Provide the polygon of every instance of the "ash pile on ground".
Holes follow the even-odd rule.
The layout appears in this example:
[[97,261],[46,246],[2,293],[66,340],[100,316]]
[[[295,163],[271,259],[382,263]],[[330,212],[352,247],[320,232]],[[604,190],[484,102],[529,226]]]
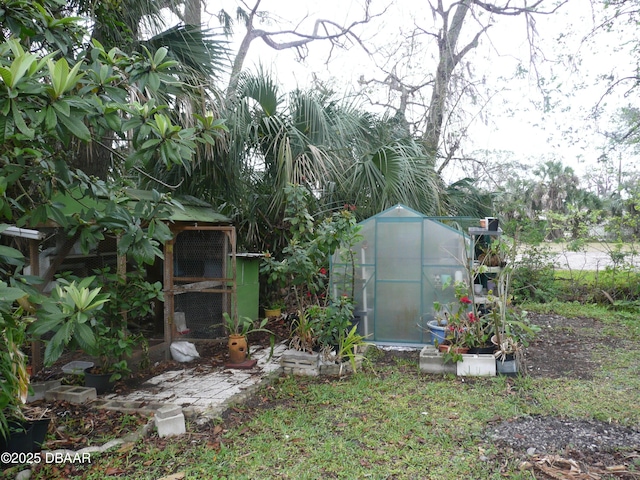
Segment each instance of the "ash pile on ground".
[[537,416],[521,418],[511,421],[505,421],[489,429],[487,433],[491,439],[519,451],[525,451],[529,454],[538,453],[555,453],[569,450],[578,450],[592,452],[608,452],[618,448],[627,448],[640,447],[640,431],[619,425],[588,420],[576,420]]

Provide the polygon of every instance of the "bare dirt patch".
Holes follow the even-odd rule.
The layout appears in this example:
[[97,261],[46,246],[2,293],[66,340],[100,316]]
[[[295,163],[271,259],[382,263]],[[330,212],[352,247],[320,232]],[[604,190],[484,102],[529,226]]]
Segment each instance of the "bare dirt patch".
[[530,320],[542,329],[530,346],[525,350],[525,367],[530,375],[537,377],[591,379],[595,370],[601,365],[593,354],[599,350],[613,348],[619,348],[622,344],[621,340],[604,333],[604,325],[596,319],[588,318],[568,318],[558,315],[529,314]]

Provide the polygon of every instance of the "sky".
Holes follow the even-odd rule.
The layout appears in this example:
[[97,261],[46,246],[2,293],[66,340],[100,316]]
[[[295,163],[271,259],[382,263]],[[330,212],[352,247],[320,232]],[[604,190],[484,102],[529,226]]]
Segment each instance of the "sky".
[[[541,49],[535,68],[529,63],[530,51],[523,18],[519,17],[500,17],[495,20],[473,55],[468,57],[475,78],[484,80],[492,100],[480,110],[472,105],[467,108],[472,113],[465,125],[468,129],[468,138],[463,145],[463,153],[470,154],[478,149],[511,151],[517,159],[537,162],[542,156],[559,158],[581,173],[593,167],[600,153],[603,138],[597,131],[608,129],[608,119],[625,100],[620,94],[606,99],[606,115],[597,123],[589,119],[590,111],[604,93],[605,86],[597,75],[616,72],[632,67],[629,57],[629,46],[622,46],[620,40],[625,34],[615,30],[608,34],[600,33],[595,43],[584,40],[595,24],[589,0],[570,0],[557,14],[537,17],[536,24],[537,35],[536,43]],[[254,68],[259,64],[271,69],[287,90],[311,85],[314,76],[338,91],[348,92],[359,88],[358,78],[385,78],[372,59],[356,44],[346,51],[334,50],[328,64],[329,48],[327,43],[316,42],[310,45],[305,62],[296,61],[294,50],[274,51],[259,40],[254,40],[244,68]],[[266,30],[277,29],[279,24],[309,32],[316,18],[327,18],[344,25],[361,17],[362,0],[263,0],[260,8],[273,15],[278,24],[259,25]],[[414,23],[424,27],[432,21],[426,2],[417,3],[413,0],[371,1],[371,8],[373,13],[386,12],[358,30],[371,52],[376,48],[386,49],[399,55],[397,44],[401,29],[406,31]],[[433,70],[433,62],[426,51],[423,56],[403,66],[398,62],[398,71],[417,83]],[[210,1],[204,12],[210,19],[209,26],[216,27],[215,15],[221,5],[230,13],[234,13],[238,3],[232,0]],[[548,101],[555,106],[546,112],[541,107],[546,97],[537,84],[542,78],[548,90]],[[527,71],[518,78],[512,78],[519,64]],[[580,63],[572,66],[568,59],[580,56]],[[238,34],[232,47],[236,49],[241,38]]]

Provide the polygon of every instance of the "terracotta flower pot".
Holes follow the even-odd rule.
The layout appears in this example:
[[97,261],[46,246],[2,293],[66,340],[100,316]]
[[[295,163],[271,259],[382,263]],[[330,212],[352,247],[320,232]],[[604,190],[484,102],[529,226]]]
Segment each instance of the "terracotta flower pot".
[[230,363],[241,363],[245,361],[247,356],[247,341],[245,336],[234,334],[230,334],[228,343]]
[[440,344],[438,347],[439,351],[445,353],[449,353],[464,354],[468,353],[469,349],[468,347],[464,347],[454,346],[447,344]]

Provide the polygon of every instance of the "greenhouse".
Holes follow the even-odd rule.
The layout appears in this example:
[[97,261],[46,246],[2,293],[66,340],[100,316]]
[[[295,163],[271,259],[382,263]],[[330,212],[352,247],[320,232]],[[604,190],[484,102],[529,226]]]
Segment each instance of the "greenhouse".
[[359,333],[366,336],[367,341],[391,345],[397,344],[416,345],[429,343],[431,339],[426,323],[434,318],[433,302],[447,303],[453,299],[453,288],[449,287],[456,280],[467,280],[467,270],[469,238],[463,233],[462,219],[428,217],[405,206],[399,204],[360,223],[360,237],[356,243],[350,246],[345,245],[333,255],[331,266],[331,287],[333,296],[348,295],[354,298]]

